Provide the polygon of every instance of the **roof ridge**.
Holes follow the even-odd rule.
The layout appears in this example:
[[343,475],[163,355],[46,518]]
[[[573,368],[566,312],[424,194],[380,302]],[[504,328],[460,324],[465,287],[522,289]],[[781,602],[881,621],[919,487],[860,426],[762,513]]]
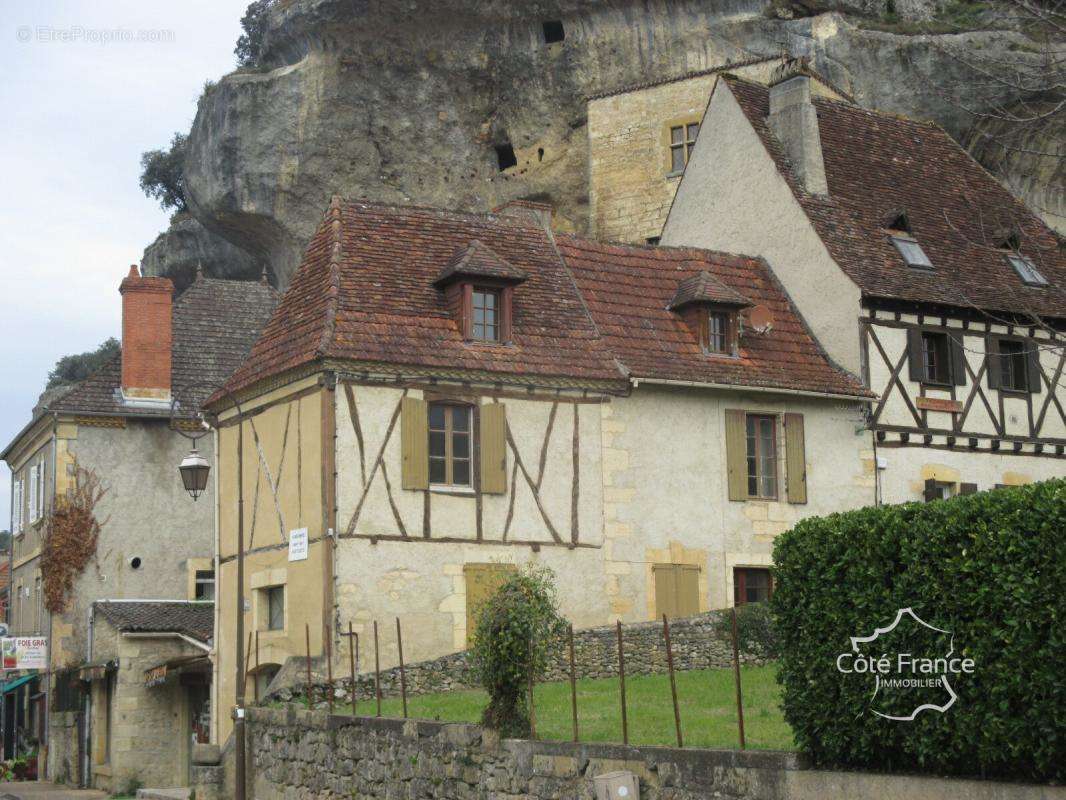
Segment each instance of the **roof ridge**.
[[328,352],[334,338],[336,326],[336,317],[340,291],[340,263],[343,244],[341,213],[342,199],[336,194],[331,197],[330,205],[327,214],[330,220],[330,235],[331,239],[328,286],[326,296],[325,318],[322,335],[316,354],[322,357]]
[[540,227],[523,216],[500,213],[496,210],[482,211],[467,211],[428,205],[418,205],[395,203],[373,200],[366,198],[351,199],[335,195],[340,201],[342,207],[350,207],[359,205],[376,209],[401,211],[428,212],[454,218],[498,221],[516,223],[523,228]]
[[778,53],[774,55],[753,55],[746,59],[739,59],[735,61],[728,61],[718,66],[689,71],[670,77],[624,85],[616,89],[602,91],[586,95],[584,99],[589,101],[646,89],[677,82],[723,72],[732,68],[745,67],[782,58],[782,54]]

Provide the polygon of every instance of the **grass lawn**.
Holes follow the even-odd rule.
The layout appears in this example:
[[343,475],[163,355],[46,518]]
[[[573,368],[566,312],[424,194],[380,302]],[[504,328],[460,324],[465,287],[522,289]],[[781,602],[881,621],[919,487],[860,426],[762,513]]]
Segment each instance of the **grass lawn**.
[[[729,669],[677,672],[677,688],[685,746],[720,748],[738,747],[733,670]],[[794,746],[791,732],[779,707],[780,691],[773,666],[741,668],[746,740],[748,748],[791,750]],[[631,744],[677,746],[668,676],[628,676],[626,681],[629,739]],[[585,679],[577,682],[580,735],[581,741],[622,742],[618,679]],[[480,689],[410,697],[408,701],[409,717],[456,722],[478,722],[487,697]],[[535,690],[537,734],[540,739],[571,740],[572,734],[569,682],[539,684]],[[402,705],[397,697],[382,701],[382,716],[402,717]],[[374,701],[359,701],[358,714],[374,714]],[[338,706],[337,714],[351,709]]]

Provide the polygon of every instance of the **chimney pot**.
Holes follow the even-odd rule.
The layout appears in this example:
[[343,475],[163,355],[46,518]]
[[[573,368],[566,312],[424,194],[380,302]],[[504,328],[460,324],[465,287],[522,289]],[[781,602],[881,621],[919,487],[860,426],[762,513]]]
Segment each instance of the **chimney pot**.
[[172,306],[173,284],[169,279],[158,277],[142,277],[136,265],[132,265],[120,286],[122,301],[122,374],[121,389],[123,400],[129,404],[169,406],[171,399],[172,331]]

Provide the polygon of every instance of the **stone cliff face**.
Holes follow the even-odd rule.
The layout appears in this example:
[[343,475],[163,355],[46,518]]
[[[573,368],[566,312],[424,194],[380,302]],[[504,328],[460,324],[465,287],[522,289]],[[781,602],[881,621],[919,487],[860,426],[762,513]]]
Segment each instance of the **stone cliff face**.
[[207,230],[190,213],[179,213],[174,216],[168,229],[162,233],[145,250],[142,258],[141,267],[147,275],[170,277],[180,291],[193,281],[198,267],[202,267],[205,273],[218,278],[241,280],[258,279],[265,264],[261,265],[251,256],[222,237]]
[[[516,197],[553,202],[560,228],[583,231],[588,220],[585,98],[589,95],[787,50],[812,56],[815,66],[864,105],[936,120],[958,137],[968,122],[959,108],[941,97],[944,86],[976,105],[1002,99],[968,93],[962,65],[944,50],[941,39],[990,51],[1010,47],[1011,33],[976,33],[955,37],[904,36],[865,30],[852,13],[878,14],[887,0],[848,0],[835,11],[788,19],[811,12],[810,5],[778,0],[489,0],[294,0],[277,2],[270,14],[262,72],[235,73],[222,78],[201,100],[188,143],[186,182],[190,210],[204,229],[247,253],[248,263],[266,262],[276,283],[286,285],[332,193],[391,202],[485,210]],[[936,6],[924,0],[895,3],[895,9],[914,17],[929,16]],[[564,41],[547,43],[544,22],[562,22]]]

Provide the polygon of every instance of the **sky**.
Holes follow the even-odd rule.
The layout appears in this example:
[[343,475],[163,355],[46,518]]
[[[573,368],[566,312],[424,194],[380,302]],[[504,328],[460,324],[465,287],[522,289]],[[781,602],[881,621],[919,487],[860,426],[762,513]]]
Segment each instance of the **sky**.
[[[6,446],[30,419],[31,411],[57,359],[94,348],[109,336],[120,337],[119,282],[150,242],[167,226],[169,215],[139,190],[140,153],[168,145],[174,131],[188,132],[204,83],[235,69],[233,49],[240,32],[239,21],[249,0],[87,0],[80,2],[41,0],[0,0],[0,295],[0,447]],[[0,529],[10,528],[10,473],[0,468]]]

